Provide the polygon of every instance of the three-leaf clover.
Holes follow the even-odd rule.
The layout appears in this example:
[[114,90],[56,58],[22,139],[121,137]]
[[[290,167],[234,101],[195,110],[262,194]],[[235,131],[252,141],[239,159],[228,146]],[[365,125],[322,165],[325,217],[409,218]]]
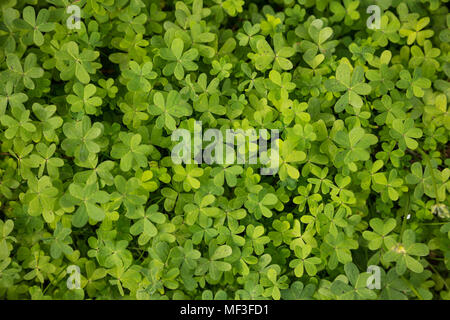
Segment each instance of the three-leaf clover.
[[321,259],[318,257],[312,256],[314,257],[307,257],[310,255],[312,248],[308,244],[304,246],[296,246],[294,249],[295,256],[299,259],[294,259],[289,263],[289,267],[294,268],[294,272],[297,277],[302,277],[305,269],[309,276],[314,276],[317,271],[316,265],[321,264]]
[[83,227],[88,221],[90,219],[95,222],[102,221],[105,217],[105,212],[103,208],[98,205],[108,202],[111,196],[106,192],[99,189],[97,183],[95,183],[88,185],[83,185],[71,183],[68,190],[70,192],[61,199],[63,206],[71,206],[76,205],[78,207],[72,218],[72,225],[79,228]]
[[120,159],[120,169],[125,172],[127,172],[131,169],[144,168],[148,166],[148,162],[147,157],[151,152],[153,148],[151,145],[141,144],[142,140],[142,136],[139,134],[134,134],[131,132],[119,132],[119,138],[121,142],[114,144],[111,150],[111,156],[115,159]]
[[428,255],[429,249],[427,245],[423,243],[415,243],[416,236],[415,232],[410,229],[404,231],[401,242],[397,242],[394,238],[386,238],[386,247],[390,250],[383,255],[383,259],[387,262],[396,262],[396,266],[395,269],[398,275],[401,275],[405,273],[407,269],[408,269],[416,273],[421,273],[424,269],[422,264],[413,257],[414,256],[420,257]]
[[166,220],[166,216],[158,211],[158,205],[155,204],[150,206],[144,213],[144,209],[137,210],[132,213],[130,211],[126,216],[131,219],[137,220],[130,228],[130,233],[135,236],[139,235],[138,240],[138,245],[145,245],[150,239],[156,235],[158,231],[154,223],[159,224],[163,224]]
[[102,100],[99,96],[94,96],[97,90],[94,84],[89,84],[85,86],[79,83],[74,83],[73,90],[76,95],[69,94],[67,97],[67,101],[71,104],[71,112],[83,112],[87,114],[96,114],[98,109],[96,108],[102,104]]
[[352,106],[357,109],[359,109],[364,105],[361,96],[368,95],[371,91],[371,86],[364,82],[364,69],[360,66],[356,66],[352,73],[351,66],[345,62],[341,62],[336,70],[336,79],[329,79],[325,81],[325,87],[332,92],[345,92],[336,103],[334,108],[336,112],[340,112],[347,108],[347,106]]
[[63,141],[61,146],[69,156],[74,156],[81,161],[87,160],[90,154],[97,154],[100,150],[100,146],[98,143],[98,139],[101,135],[103,131],[103,125],[98,122],[94,123],[91,127],[91,122],[89,116],[84,116],[81,121],[71,122],[66,122],[63,126],[63,132],[67,138]]
[[192,112],[192,108],[187,102],[183,100],[181,96],[177,91],[171,90],[167,95],[163,95],[160,91],[155,93],[153,99],[154,105],[150,105],[148,109],[149,113],[153,115],[157,116],[156,121],[156,125],[159,129],[164,127],[172,131],[176,129],[176,122],[175,118],[180,118],[185,116],[189,116]]
[[40,9],[36,18],[35,8],[28,6],[23,9],[23,19],[18,19],[14,21],[14,25],[20,29],[24,29],[28,31],[31,38],[35,45],[40,46],[44,44],[44,39],[43,32],[49,32],[53,30],[55,26],[54,23],[48,21],[50,17],[50,11],[46,9]]
[[384,222],[379,218],[375,218],[371,219],[369,223],[373,231],[363,231],[363,237],[370,242],[369,243],[368,246],[370,250],[378,250],[383,244],[387,245],[391,239],[396,238],[392,235],[388,235],[396,226],[396,219],[391,218]]
[[393,120],[392,124],[392,128],[389,132],[392,138],[396,139],[398,142],[399,148],[404,151],[407,148],[414,150],[418,147],[418,143],[415,139],[422,137],[422,131],[420,128],[416,128],[414,124],[414,119],[409,118],[405,120],[397,119]]
[[185,71],[194,71],[198,69],[198,65],[194,61],[198,56],[198,50],[194,48],[189,49],[183,53],[184,48],[184,44],[183,40],[179,38],[175,38],[172,42],[170,48],[160,48],[160,54],[163,59],[170,62],[163,68],[163,75],[168,76],[174,74],[176,79],[180,80],[184,78]]

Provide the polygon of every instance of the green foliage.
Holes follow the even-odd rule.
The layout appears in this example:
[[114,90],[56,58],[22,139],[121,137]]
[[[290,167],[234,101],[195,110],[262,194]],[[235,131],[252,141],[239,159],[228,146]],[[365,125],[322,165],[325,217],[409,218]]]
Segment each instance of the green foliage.
[[[2,1],[0,11],[0,299],[402,299],[450,299],[450,203],[449,26],[448,0],[317,0],[188,0],[184,1],[92,0],[72,2],[81,8],[80,29],[68,29],[66,8],[72,1],[13,1]],[[201,121],[204,133],[207,129],[278,130],[279,169],[272,175],[261,175],[262,163],[207,164],[197,161],[175,165],[170,156],[175,144],[170,135],[177,129],[186,129],[194,136],[195,121]],[[368,29],[366,8],[374,3],[381,7],[380,29]],[[80,289],[71,289],[66,285],[71,265],[80,269]],[[372,275],[368,266],[380,267],[380,288],[371,289],[366,286]],[[238,152],[247,159],[257,145],[249,143]],[[262,155],[274,160],[275,143]]]

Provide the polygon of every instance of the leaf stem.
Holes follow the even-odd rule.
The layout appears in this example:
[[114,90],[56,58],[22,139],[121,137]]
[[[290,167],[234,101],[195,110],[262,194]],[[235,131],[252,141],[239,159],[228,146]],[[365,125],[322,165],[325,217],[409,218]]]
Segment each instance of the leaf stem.
[[400,241],[401,241],[403,234],[403,233],[405,230],[406,225],[407,217],[409,213],[410,205],[410,195],[408,192],[407,197],[407,203],[405,209],[405,213],[404,213],[402,225],[400,235]]
[[413,292],[419,300],[424,300],[423,298],[410,282],[411,281],[407,280],[403,275],[402,278],[406,283],[407,283],[409,287]]
[[66,270],[64,267],[62,269],[55,278],[57,280],[56,283],[53,284],[52,280],[49,281],[51,282],[47,285],[43,291],[43,295],[45,295],[45,293],[52,283],[55,287],[58,284],[61,279],[59,281],[58,279],[62,273],[62,272]]
[[430,267],[438,277],[443,281],[444,285],[447,290],[450,290],[450,289],[446,281],[440,274],[434,266],[430,263],[429,264]]

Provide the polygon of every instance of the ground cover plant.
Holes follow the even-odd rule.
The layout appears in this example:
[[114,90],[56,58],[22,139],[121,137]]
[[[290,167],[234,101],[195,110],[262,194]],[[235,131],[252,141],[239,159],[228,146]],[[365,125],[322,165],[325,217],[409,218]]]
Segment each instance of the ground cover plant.
[[[450,299],[449,131],[449,65],[450,19],[447,0],[187,0],[183,1],[103,0],[4,0],[0,5],[0,299]],[[256,163],[174,163],[172,153],[178,142],[172,138],[178,128],[194,134],[199,121],[204,130],[267,130],[280,136],[264,155],[271,161],[280,155],[276,172],[262,175],[260,158]],[[238,151],[244,157],[258,146],[248,141]],[[200,150],[209,144],[202,140]]]

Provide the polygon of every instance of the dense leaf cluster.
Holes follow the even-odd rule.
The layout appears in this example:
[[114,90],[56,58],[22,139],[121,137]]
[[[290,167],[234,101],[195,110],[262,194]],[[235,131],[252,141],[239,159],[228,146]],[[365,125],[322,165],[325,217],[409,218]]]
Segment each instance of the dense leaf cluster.
[[[449,74],[450,18],[446,0],[199,0],[171,1],[149,0],[2,0],[0,7],[0,298],[21,299],[450,299],[449,145],[450,119],[448,104],[450,97]],[[170,136],[177,127],[194,131],[194,121],[202,121],[204,129],[279,129],[280,170],[273,176],[260,175],[258,164],[209,165],[205,164],[174,164],[170,156],[174,144]],[[381,8],[380,29],[368,29],[366,7],[375,4]],[[67,20],[72,19],[66,9],[71,3],[81,8],[80,29],[68,29]],[[81,289],[67,286],[68,266],[77,265],[81,273]],[[381,288],[367,289],[370,265],[380,266]]]

